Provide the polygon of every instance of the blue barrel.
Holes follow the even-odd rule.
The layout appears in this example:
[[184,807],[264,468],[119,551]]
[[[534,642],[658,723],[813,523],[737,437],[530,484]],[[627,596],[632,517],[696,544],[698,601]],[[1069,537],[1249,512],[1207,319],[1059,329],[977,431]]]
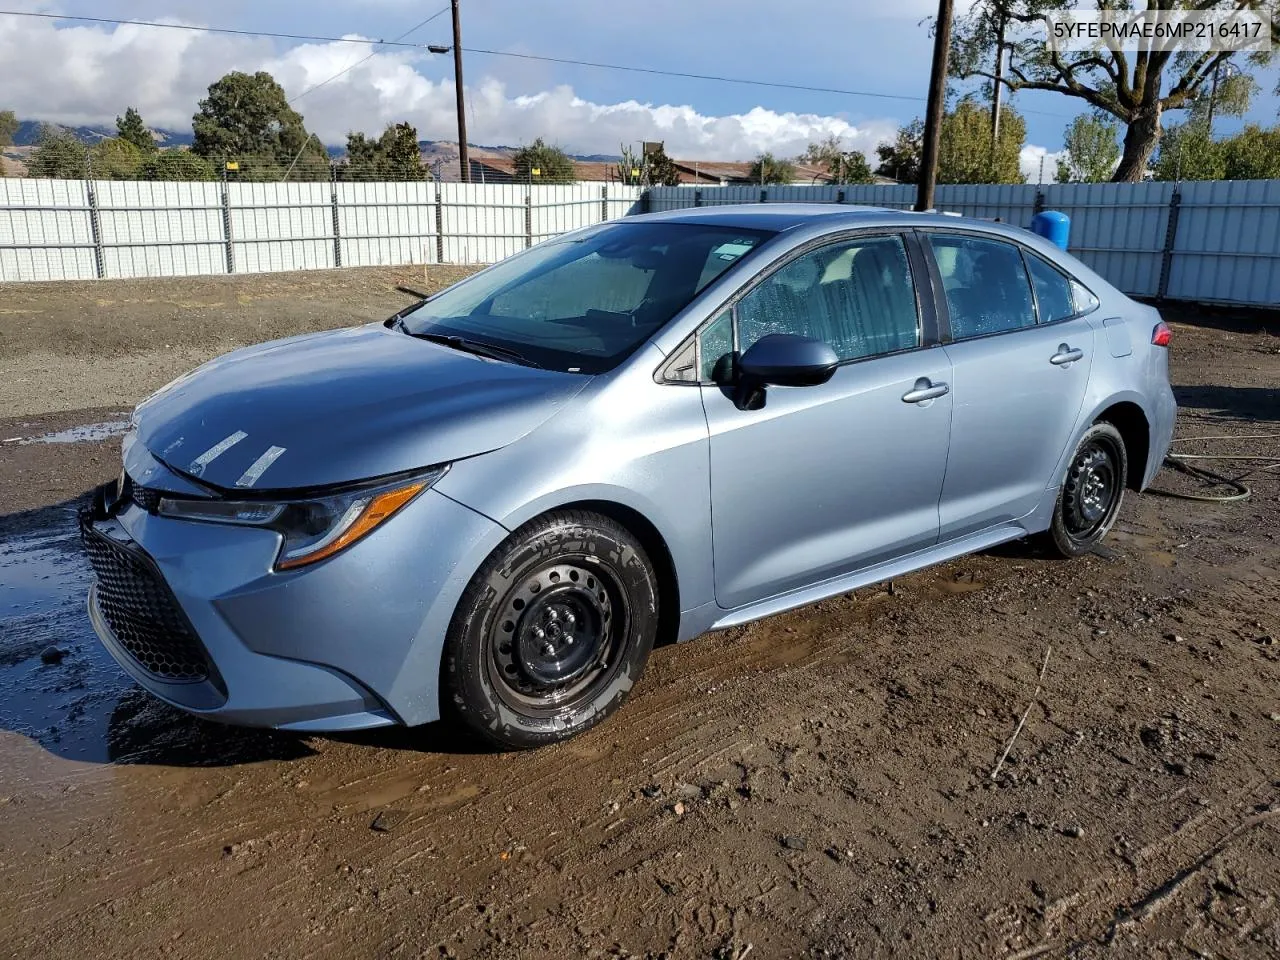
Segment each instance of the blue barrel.
[[1065,251],[1068,249],[1070,229],[1070,217],[1060,211],[1043,211],[1034,216],[1031,223],[1031,230]]

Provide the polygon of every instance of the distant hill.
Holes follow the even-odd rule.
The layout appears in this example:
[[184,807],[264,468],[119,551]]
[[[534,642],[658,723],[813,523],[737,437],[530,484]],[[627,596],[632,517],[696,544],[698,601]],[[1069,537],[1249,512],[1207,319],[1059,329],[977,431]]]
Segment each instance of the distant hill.
[[[456,163],[458,155],[457,142],[420,140],[419,145],[425,162],[429,165],[437,160]],[[114,137],[117,133],[115,124],[73,126],[58,124],[49,124],[68,130],[84,143],[91,144]],[[38,144],[41,132],[47,122],[36,120],[22,120],[13,138],[14,146],[34,146]],[[194,138],[190,130],[181,131],[153,128],[152,132],[161,147],[191,146]],[[484,157],[508,157],[519,151],[517,146],[470,144],[470,152],[477,159]],[[600,154],[568,154],[571,159],[584,162],[613,163],[620,159],[620,155]],[[345,155],[345,141],[340,144],[329,144],[326,149],[331,157],[340,158]]]
[[[59,124],[49,124],[69,131],[84,143],[91,144],[116,136],[115,124],[101,125],[72,126]],[[14,146],[35,146],[39,141],[41,132],[46,123],[38,120],[22,120],[14,137]],[[160,145],[165,147],[188,146],[194,141],[192,131],[175,131],[153,128],[152,132]]]
[[[458,151],[457,141],[442,141],[420,140],[419,144],[423,157],[429,163],[437,157],[453,159],[456,163]],[[469,153],[474,156],[511,156],[521,148],[516,146],[469,144]],[[609,163],[617,162],[621,159],[620,155],[599,154],[583,155],[569,153],[569,159],[586,162]]]

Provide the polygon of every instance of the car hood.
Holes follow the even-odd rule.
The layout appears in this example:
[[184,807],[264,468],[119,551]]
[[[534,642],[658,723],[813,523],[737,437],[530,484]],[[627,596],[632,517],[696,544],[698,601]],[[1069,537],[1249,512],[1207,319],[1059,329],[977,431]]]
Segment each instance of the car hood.
[[272,342],[227,354],[174,381],[139,405],[133,416],[137,437],[151,454],[171,468],[217,487],[262,490],[300,489],[355,481],[452,461],[503,447],[532,431],[581,390],[590,378],[486,359],[414,338],[377,324]]

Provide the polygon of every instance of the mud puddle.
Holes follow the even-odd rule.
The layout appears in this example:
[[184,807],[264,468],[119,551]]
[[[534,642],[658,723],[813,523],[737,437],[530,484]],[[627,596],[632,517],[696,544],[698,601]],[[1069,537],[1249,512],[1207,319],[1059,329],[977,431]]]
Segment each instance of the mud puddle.
[[16,445],[98,443],[121,436],[128,431],[128,420],[112,420],[97,423],[83,424],[34,436],[16,436],[4,438],[2,443]]
[[0,547],[0,727],[27,736],[50,751],[73,760],[108,761],[108,726],[112,711],[133,686],[94,636],[85,612],[85,598],[92,575],[81,552],[74,511],[67,507],[51,509],[20,533],[5,536]]
[[186,715],[138,688],[113,660],[92,631],[84,605],[93,574],[81,550],[75,503],[36,512],[15,531],[0,530],[0,730],[21,734],[61,759],[92,763],[215,766],[299,756],[308,752],[301,738],[285,734],[226,727]]

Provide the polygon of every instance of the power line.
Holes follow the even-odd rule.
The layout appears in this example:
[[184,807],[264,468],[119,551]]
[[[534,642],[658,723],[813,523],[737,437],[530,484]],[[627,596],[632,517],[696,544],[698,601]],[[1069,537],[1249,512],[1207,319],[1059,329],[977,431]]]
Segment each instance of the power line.
[[[374,57],[379,44],[375,44],[373,49],[367,56],[353,63],[326,79],[307,88],[287,101],[290,105],[312,92],[338,79]],[[446,7],[425,19],[398,36],[392,43],[400,42],[450,9]],[[310,142],[309,139],[304,141],[282,179],[287,179]]]
[[[926,101],[926,97],[889,93],[687,72],[479,48],[462,47],[463,52],[467,53],[669,77],[745,85],[766,88],[920,103]],[[88,17],[26,11],[0,10],[0,16],[14,16],[54,20],[62,20],[122,26],[137,26],[231,35],[314,42],[373,44],[381,46],[422,49],[425,45],[402,40],[377,40],[270,32],[135,20]],[[1056,112],[1027,109],[1023,113],[1066,118],[1070,115]]]
[[291,104],[312,92],[340,78],[377,55],[377,46],[398,44],[406,38],[451,9],[447,6],[417,24],[391,41],[382,41],[372,42],[375,49],[366,56],[326,79],[309,87],[289,100]]
[[[0,11],[0,15],[55,20],[67,20],[108,25],[150,27],[251,37],[262,37],[293,40],[366,44],[372,42],[366,39],[280,33],[149,21],[91,17],[27,11],[7,11]],[[395,41],[378,41],[386,45],[410,46],[415,47],[420,45]]]
[[884,99],[918,101],[925,99],[915,96],[807,85],[684,72],[554,57],[478,48],[463,48],[464,52],[477,54],[573,65],[612,70],[708,81],[721,82],[811,92],[816,92]]

